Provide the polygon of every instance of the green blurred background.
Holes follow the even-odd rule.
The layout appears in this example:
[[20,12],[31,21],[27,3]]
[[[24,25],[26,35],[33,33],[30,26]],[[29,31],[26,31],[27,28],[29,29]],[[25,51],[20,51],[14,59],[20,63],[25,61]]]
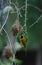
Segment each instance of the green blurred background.
[[[25,34],[25,35],[28,38],[28,42],[27,42],[27,50],[38,50],[40,47],[42,47],[42,16],[41,15],[42,15],[42,0],[28,0],[28,7],[27,7],[27,22],[26,23],[27,26],[26,26],[27,27],[27,32],[28,34],[27,35]],[[17,14],[16,13],[9,13],[9,16],[6,24],[5,27],[4,27],[8,34],[11,40],[11,34],[13,33],[11,32],[11,28],[17,18]],[[24,26],[24,19],[25,19],[25,0],[18,0],[18,6],[22,15],[22,17],[19,16],[19,21],[21,25]],[[7,42],[8,40],[4,31],[2,31],[2,33],[0,34],[0,51],[3,50],[5,46],[7,45]],[[2,9],[1,8],[2,5],[1,4],[2,2],[1,2],[2,0],[0,0],[0,30],[2,25]],[[40,20],[38,22],[31,27],[30,27],[32,24],[36,22],[38,19],[41,16]],[[18,60],[15,62],[20,63],[20,64],[17,65],[21,65],[21,61],[20,60],[18,61]],[[16,3],[16,0],[12,0],[13,3],[15,3],[17,5]],[[7,4],[7,1],[9,1],[9,0],[5,0],[5,4]],[[13,5],[10,5],[13,6],[15,12],[16,11],[15,7]],[[2,64],[3,65],[2,62],[0,61],[0,65]],[[5,18],[6,15],[7,14],[3,15],[4,17]],[[24,31],[26,33],[25,31]],[[9,65],[7,64],[7,65]],[[4,0],[3,0],[4,1]],[[9,3],[8,3],[9,4]],[[5,20],[4,20],[5,21]],[[7,62],[8,63],[8,62]],[[9,64],[10,65],[10,64]]]
[[[28,5],[29,3],[27,11],[27,25],[28,37],[27,35],[28,38],[27,49],[32,49],[32,50],[40,48],[40,47],[42,44],[42,16],[40,19],[38,22],[39,23],[37,23],[33,26],[30,28],[30,24],[31,25],[39,18],[42,13],[42,0],[28,0]],[[4,28],[6,29],[10,37],[11,36],[11,32],[10,29],[11,31],[11,26],[12,26],[16,19],[16,15],[17,17],[16,13],[10,13],[8,19],[8,20]],[[20,23],[23,27],[24,23],[25,15],[25,6],[24,7],[25,4],[25,0],[18,0],[18,5],[20,9],[20,11],[22,15],[22,17],[19,17]],[[3,32],[2,36],[0,33],[0,48],[1,50],[4,46],[5,43],[5,46],[7,42],[6,41],[7,39],[4,32]],[[0,13],[0,29],[2,25],[2,23],[1,25],[2,19],[2,15]],[[12,2],[16,4],[16,0],[12,0]],[[20,7],[24,6],[23,8]],[[14,7],[13,4],[12,6]],[[0,9],[0,11],[1,11],[1,10]],[[4,35],[3,36],[3,34],[4,34]]]

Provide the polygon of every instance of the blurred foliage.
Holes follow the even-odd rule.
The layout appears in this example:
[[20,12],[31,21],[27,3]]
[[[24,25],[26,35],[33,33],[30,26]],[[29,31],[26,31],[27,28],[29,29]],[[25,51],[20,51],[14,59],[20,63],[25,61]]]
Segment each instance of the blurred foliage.
[[[2,62],[1,58],[0,60],[0,65],[12,65],[12,62],[13,58],[10,60],[8,60],[4,62],[5,61]],[[22,61],[17,59],[16,58],[15,62],[17,65],[21,65]],[[5,60],[5,59],[4,58],[4,60]]]
[[[28,0],[28,4],[31,4],[31,6],[28,6],[28,12],[27,12],[27,30],[28,32],[27,33],[28,33],[28,43],[27,43],[27,49],[30,49],[31,48],[31,49],[37,49],[40,45],[42,45],[42,16],[41,19],[38,21],[39,22],[34,25],[33,27],[29,28],[30,25],[35,22],[39,17],[42,14],[42,0]],[[11,26],[13,25],[14,22],[14,23],[17,17],[16,13],[11,13],[9,14],[8,21],[7,21],[7,24],[6,24],[5,29],[6,29],[6,31],[8,32],[9,36],[11,36]],[[24,19],[25,19],[24,13],[25,14],[25,7],[21,8],[23,6],[25,5],[25,0],[18,0],[18,4],[20,9],[21,8],[20,11],[22,15],[22,17],[20,17],[20,23],[23,26],[24,25]],[[2,41],[1,37],[2,38],[2,36],[0,36],[0,40],[1,40],[1,42],[0,42],[1,43],[0,45],[3,43],[4,44],[4,42],[3,42],[5,40],[5,38],[3,39],[3,41]],[[12,0],[12,2],[16,4],[16,0]],[[0,26],[1,26],[1,20],[0,20]],[[12,5],[14,7],[14,6]],[[36,8],[36,7],[38,7]],[[37,9],[37,8],[39,8]],[[3,36],[3,37],[5,37]],[[39,10],[40,9],[40,10]],[[1,19],[1,18],[0,18]],[[26,36],[27,36],[27,35]],[[2,42],[2,43],[1,42]]]
[[[30,29],[30,25],[31,25],[39,18],[42,13],[42,0],[28,0],[28,5],[29,3],[27,10],[27,23],[26,21],[27,29],[27,33],[29,34],[26,34],[25,30],[21,30],[24,31],[25,37],[28,38],[27,42],[28,40],[27,45],[27,50],[32,49],[33,50],[37,49],[36,50],[41,46],[42,46],[42,16],[41,19],[37,22],[39,23],[37,23],[32,27]],[[10,13],[6,24],[5,27],[4,27],[8,34],[11,39],[11,35],[12,33],[11,28],[17,18],[17,14],[15,13]],[[19,20],[21,21],[19,21],[22,26],[24,26],[25,14],[25,5],[24,7],[25,3],[25,0],[18,0],[18,5],[20,9],[20,11],[22,15],[22,17],[19,17]],[[8,40],[4,31],[3,30],[1,35],[0,33],[0,49],[1,51],[4,47],[5,46],[6,46]],[[0,65],[12,65],[11,64],[9,60],[6,64],[3,64],[1,60],[0,61]],[[21,61],[17,59],[16,58],[16,63],[19,65],[21,65]],[[1,16],[2,17],[0,13],[0,29],[2,25],[1,24],[2,20]],[[16,2],[16,0],[13,0],[11,1],[17,5]],[[20,33],[17,38],[18,38],[18,41],[20,37]],[[15,11],[16,11],[14,6],[12,5],[13,6]],[[23,7],[23,8],[22,9],[22,7]]]
[[0,50],[3,50],[6,45],[6,40],[5,36],[1,33],[0,36]]

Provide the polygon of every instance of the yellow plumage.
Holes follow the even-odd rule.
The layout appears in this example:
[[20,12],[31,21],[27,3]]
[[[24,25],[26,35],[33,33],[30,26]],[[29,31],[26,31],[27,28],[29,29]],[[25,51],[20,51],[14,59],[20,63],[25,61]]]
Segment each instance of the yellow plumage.
[[23,32],[20,37],[20,42],[25,48],[26,46],[26,39],[23,34]]

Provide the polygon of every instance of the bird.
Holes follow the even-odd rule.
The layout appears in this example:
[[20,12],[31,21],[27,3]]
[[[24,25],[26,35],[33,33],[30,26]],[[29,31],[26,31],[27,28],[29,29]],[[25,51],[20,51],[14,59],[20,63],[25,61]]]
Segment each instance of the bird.
[[20,38],[20,42],[24,47],[25,49],[26,47],[26,41],[27,41],[23,33],[21,33]]

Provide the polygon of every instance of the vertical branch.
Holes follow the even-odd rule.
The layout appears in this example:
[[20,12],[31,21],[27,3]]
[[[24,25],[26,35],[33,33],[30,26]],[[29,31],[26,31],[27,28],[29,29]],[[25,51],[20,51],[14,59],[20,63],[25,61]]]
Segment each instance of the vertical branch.
[[[6,30],[3,28],[4,32],[6,33],[7,39],[8,39],[11,51],[13,52],[11,40],[10,42],[10,38]],[[13,58],[14,62],[15,62],[14,58],[15,60],[15,54],[13,54]],[[16,65],[16,63],[14,64]],[[7,45],[8,45],[8,44],[7,43]],[[12,61],[12,63],[13,63],[13,62]]]
[[4,23],[4,19],[5,19],[3,15],[3,11],[4,7],[3,0],[1,1],[1,5],[2,15],[2,25]]
[[25,30],[27,33],[27,28],[26,24],[27,18],[27,0],[26,0],[25,11]]
[[0,34],[3,29],[7,21],[9,15],[9,11],[6,18],[6,19],[0,30]]
[[1,2],[1,3],[2,15],[2,28],[1,26],[0,32],[0,34],[7,21],[9,15],[9,11],[7,15],[7,17],[4,13],[3,15],[3,10],[4,8],[7,4],[7,2],[3,0]]
[[18,8],[17,13],[17,23],[19,26],[19,11],[18,0],[16,0],[16,4]]
[[6,30],[3,28],[4,32],[5,32],[9,42],[10,47],[12,50],[12,47],[10,39],[8,34]]

